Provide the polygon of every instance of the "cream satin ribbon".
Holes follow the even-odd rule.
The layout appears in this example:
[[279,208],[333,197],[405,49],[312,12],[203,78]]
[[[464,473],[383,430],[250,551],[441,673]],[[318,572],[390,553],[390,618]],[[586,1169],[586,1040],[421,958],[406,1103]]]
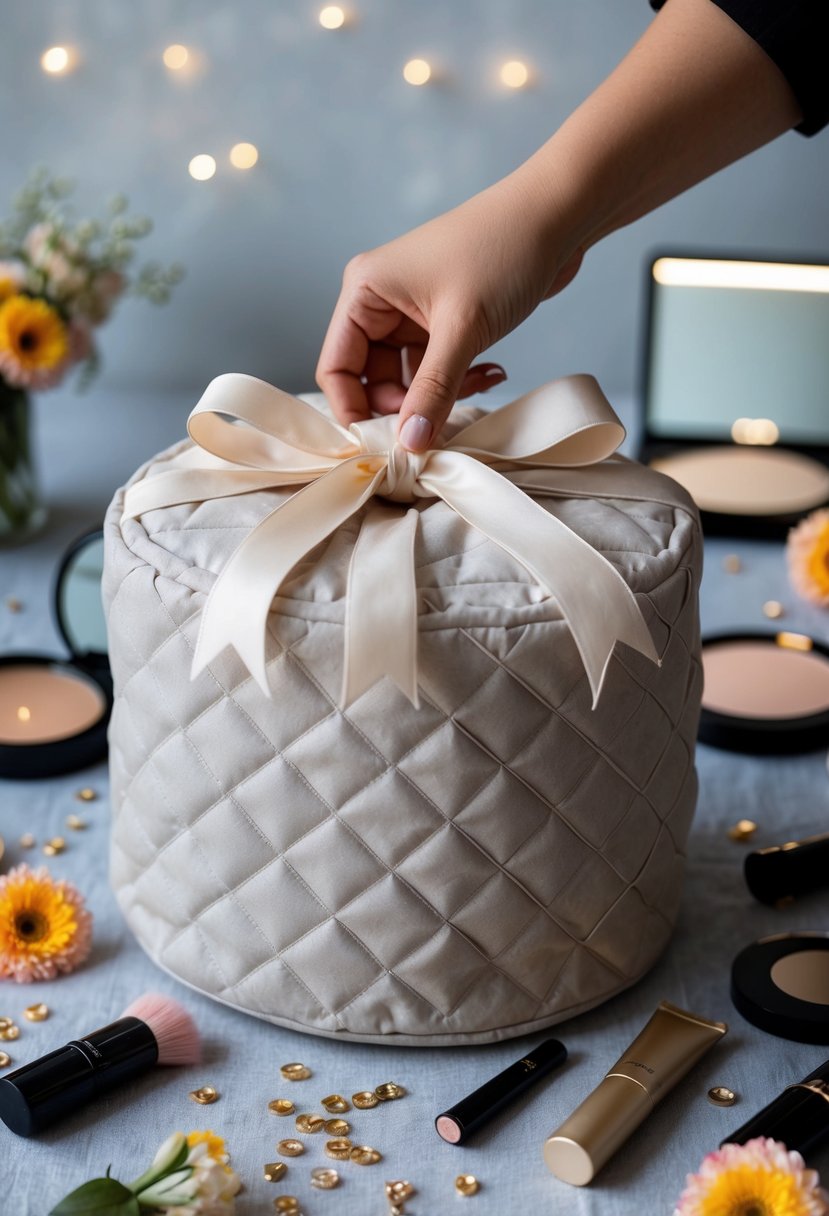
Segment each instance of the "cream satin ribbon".
[[[375,495],[404,505],[418,498],[440,498],[469,523],[513,556],[558,604],[579,650],[596,704],[615,643],[620,640],[658,663],[653,641],[631,590],[608,560],[509,479],[511,475],[531,489],[551,493],[550,472],[595,465],[613,455],[625,432],[594,378],[579,374],[547,384],[463,428],[442,446],[416,455],[396,442],[397,416],[374,418],[345,429],[303,401],[248,375],[226,374],[212,381],[190,416],[187,428],[195,446],[173,459],[173,468],[131,485],[126,494],[124,519],[172,505],[296,484],[304,486],[263,519],[233,553],[210,592],[203,614],[192,669],[194,678],[227,646],[233,647],[265,694],[270,697],[265,662],[266,621],[276,592],[294,565]],[[350,561],[345,624],[346,643],[341,703],[344,707],[386,674],[417,707],[417,602],[413,557],[418,511],[371,504]],[[623,492],[629,480],[622,465],[601,465]]]

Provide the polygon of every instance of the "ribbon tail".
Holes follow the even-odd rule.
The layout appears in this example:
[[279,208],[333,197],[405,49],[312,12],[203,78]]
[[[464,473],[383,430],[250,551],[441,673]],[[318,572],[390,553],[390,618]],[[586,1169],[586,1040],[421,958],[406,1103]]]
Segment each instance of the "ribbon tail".
[[213,586],[204,609],[190,676],[194,678],[227,646],[233,647],[264,694],[270,698],[265,659],[265,628],[273,597],[290,570],[310,551],[355,512],[371,496],[385,472],[368,458],[351,457],[299,491],[259,523],[233,554]]
[[420,478],[420,485],[446,502],[468,522],[512,555],[557,600],[584,664],[596,708],[615,643],[622,641],[656,663],[660,663],[650,632],[631,589],[607,559],[565,525],[498,473],[460,452],[434,452]]
[[415,708],[419,707],[417,679],[417,599],[414,569],[414,545],[419,513],[412,508],[402,515],[399,509],[377,506],[370,509],[364,521],[352,555],[349,571],[345,629],[346,640],[341,705],[343,709],[384,676],[391,678]]

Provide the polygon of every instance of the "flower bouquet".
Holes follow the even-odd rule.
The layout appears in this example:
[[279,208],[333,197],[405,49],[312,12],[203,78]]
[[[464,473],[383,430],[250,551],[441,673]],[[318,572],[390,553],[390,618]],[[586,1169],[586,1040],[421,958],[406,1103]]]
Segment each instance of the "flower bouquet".
[[68,202],[73,185],[38,170],[15,199],[11,218],[0,224],[0,541],[18,540],[37,528],[45,514],[38,498],[31,453],[29,392],[54,388],[75,365],[82,365],[81,386],[87,384],[99,364],[93,331],[108,319],[118,299],[127,292],[161,304],[184,274],[180,266],[162,267],[152,262],[128,273],[135,251],[135,242],[150,233],[150,219],[127,214],[128,200],[121,194],[110,201],[105,220],[74,220]]

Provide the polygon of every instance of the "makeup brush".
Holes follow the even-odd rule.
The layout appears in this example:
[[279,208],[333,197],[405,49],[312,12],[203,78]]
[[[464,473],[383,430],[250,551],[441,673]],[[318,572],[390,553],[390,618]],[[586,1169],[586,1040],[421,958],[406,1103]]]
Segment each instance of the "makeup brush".
[[199,1034],[191,1016],[177,1001],[164,995],[147,993],[133,1001],[118,1020],[64,1046],[0,1078],[0,1119],[16,1134],[30,1137],[104,1092],[113,1089],[158,1065],[179,1066],[197,1063],[201,1053]]

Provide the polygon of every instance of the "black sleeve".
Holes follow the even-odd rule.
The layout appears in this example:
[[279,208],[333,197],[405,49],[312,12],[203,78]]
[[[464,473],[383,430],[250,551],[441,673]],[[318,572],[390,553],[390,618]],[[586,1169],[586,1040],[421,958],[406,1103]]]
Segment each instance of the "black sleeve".
[[[751,36],[783,73],[798,101],[803,115],[803,121],[796,129],[804,135],[813,135],[829,123],[829,3],[825,0],[712,0],[737,24]],[[666,0],[649,0],[654,9],[660,9]]]

